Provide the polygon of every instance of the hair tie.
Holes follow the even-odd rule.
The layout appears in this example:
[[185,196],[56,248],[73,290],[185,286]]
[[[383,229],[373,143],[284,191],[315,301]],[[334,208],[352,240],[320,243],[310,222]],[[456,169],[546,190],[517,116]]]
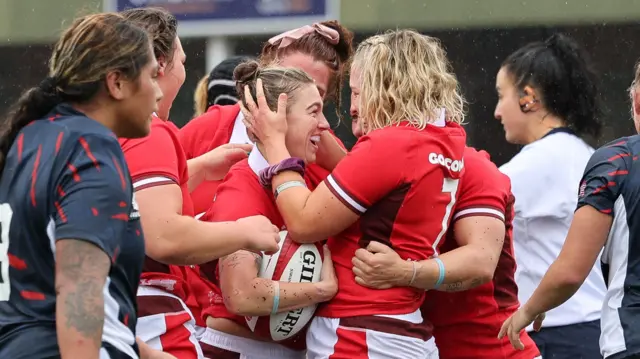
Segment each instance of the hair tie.
[[306,25],[302,27],[288,31],[270,38],[268,42],[272,45],[280,41],[278,48],[285,48],[295,41],[308,34],[315,32],[326,39],[331,45],[337,45],[340,39],[340,35],[338,31],[320,23],[315,23],[312,25]]
[[43,80],[42,80],[38,87],[43,93],[54,95],[58,93],[58,88],[57,90],[58,82],[57,78],[49,76],[48,76]]

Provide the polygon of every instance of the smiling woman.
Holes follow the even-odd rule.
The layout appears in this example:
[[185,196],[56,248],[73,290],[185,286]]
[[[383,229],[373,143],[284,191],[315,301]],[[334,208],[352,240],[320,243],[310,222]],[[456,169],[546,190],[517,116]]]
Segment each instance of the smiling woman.
[[[264,316],[299,309],[331,299],[337,291],[337,283],[330,255],[326,249],[320,281],[312,283],[281,282],[259,277],[259,272],[262,255],[242,250],[219,260],[216,266],[201,266],[203,274],[214,279],[218,274],[222,300],[216,301],[203,312],[207,317],[207,329],[201,339],[203,352],[211,357],[226,357],[220,351],[229,351],[250,359],[269,358],[304,358],[305,341],[303,332],[293,335],[278,343],[271,342],[272,337],[258,331],[253,332],[243,316]],[[286,94],[289,100],[286,107],[287,119],[287,132],[285,138],[287,149],[304,163],[296,162],[292,165],[301,171],[308,164],[315,162],[320,133],[328,129],[329,125],[322,112],[323,100],[313,80],[303,70],[273,66],[261,67],[256,61],[240,64],[234,72],[239,95],[244,104],[246,91],[255,96],[257,87],[263,86],[266,103],[273,109],[284,106],[279,100],[279,94]],[[263,143],[257,142],[248,159],[235,165],[218,188],[214,202],[202,219],[206,221],[231,221],[250,216],[261,215],[267,217],[279,229],[285,225],[270,190],[264,187],[261,180],[263,170],[270,166],[264,156]],[[294,251],[282,251],[278,258],[285,263],[295,260]],[[292,185],[314,188],[318,183],[307,175],[304,181]],[[283,246],[300,246],[287,239]]]

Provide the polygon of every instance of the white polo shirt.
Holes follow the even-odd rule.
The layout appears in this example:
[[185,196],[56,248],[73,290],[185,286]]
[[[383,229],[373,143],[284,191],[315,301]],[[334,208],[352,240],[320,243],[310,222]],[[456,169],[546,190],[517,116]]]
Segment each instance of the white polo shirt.
[[[531,296],[549,267],[560,253],[570,226],[577,203],[579,183],[587,163],[594,150],[582,140],[565,129],[559,129],[551,132],[545,137],[526,146],[507,163],[500,167],[501,171],[510,177],[515,198],[515,216],[513,224],[513,238],[517,267],[515,279],[519,289],[518,294],[520,303],[524,304]],[[562,305],[547,313],[543,326],[548,327],[567,325],[598,320],[606,291],[599,260],[598,260],[584,283],[575,295]],[[526,330],[531,331],[533,326],[529,326]]]

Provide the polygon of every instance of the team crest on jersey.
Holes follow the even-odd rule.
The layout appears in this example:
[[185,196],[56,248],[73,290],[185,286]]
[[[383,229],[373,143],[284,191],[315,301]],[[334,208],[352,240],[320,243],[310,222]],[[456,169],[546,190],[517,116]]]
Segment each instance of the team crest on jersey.
[[135,198],[135,192],[134,194],[133,192],[131,201],[132,205],[129,217],[130,220],[135,220],[140,218],[139,209],[138,205]]

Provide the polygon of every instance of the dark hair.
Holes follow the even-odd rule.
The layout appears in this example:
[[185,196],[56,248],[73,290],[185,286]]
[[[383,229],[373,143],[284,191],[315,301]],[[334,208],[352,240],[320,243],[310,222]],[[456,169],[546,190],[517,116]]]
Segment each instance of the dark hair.
[[194,103],[195,117],[207,111],[205,110],[214,105],[233,105],[237,103],[238,99],[238,95],[233,77],[234,69],[241,63],[250,61],[254,58],[247,56],[233,56],[224,60],[213,68],[209,74],[204,76],[199,82],[194,93]]
[[49,75],[39,85],[24,92],[18,101],[12,108],[8,119],[0,127],[0,174],[4,167],[6,156],[18,134],[29,122],[43,118],[59,104],[64,102],[83,103],[92,99],[104,85],[105,76],[111,71],[119,71],[131,79],[137,79],[142,69],[151,59],[149,37],[144,30],[134,25],[117,13],[103,13],[85,16],[77,19],[64,32],[56,44],[49,62]]
[[260,56],[260,63],[267,64],[276,60],[281,57],[292,53],[299,52],[312,56],[315,60],[322,61],[331,69],[332,74],[327,92],[327,98],[335,101],[337,115],[341,118],[341,109],[342,103],[340,94],[353,52],[353,33],[343,26],[338,21],[332,20],[319,23],[335,30],[339,33],[339,39],[337,44],[331,44],[326,38],[315,32],[312,32],[295,40],[290,44],[283,48],[279,48],[280,42],[272,44],[268,42],[263,46]]
[[544,42],[535,42],[527,45],[513,53],[504,61],[502,65],[512,77],[516,86],[521,90],[526,86],[530,86],[537,90],[538,98],[548,111],[564,120],[568,126],[578,134],[589,134],[595,137],[599,136],[602,126],[600,101],[598,89],[598,80],[587,53],[572,39],[562,34],[555,34]]
[[136,8],[126,10],[121,12],[124,17],[148,32],[153,44],[153,48],[156,59],[165,61],[169,69],[172,65],[175,51],[177,32],[177,20],[174,15],[162,8],[148,7]]
[[[306,84],[313,84],[314,82],[305,71],[295,68],[289,68],[272,65],[262,67],[257,61],[250,61],[241,64],[236,67],[234,71],[234,78],[236,82],[236,91],[238,92],[240,99],[246,107],[244,95],[244,87],[248,85],[252,96],[256,99],[256,83],[258,79],[262,80],[265,98],[271,110],[277,110],[278,97],[282,93],[287,94],[289,100],[294,99],[294,92]],[[289,101],[289,105],[293,102]]]

